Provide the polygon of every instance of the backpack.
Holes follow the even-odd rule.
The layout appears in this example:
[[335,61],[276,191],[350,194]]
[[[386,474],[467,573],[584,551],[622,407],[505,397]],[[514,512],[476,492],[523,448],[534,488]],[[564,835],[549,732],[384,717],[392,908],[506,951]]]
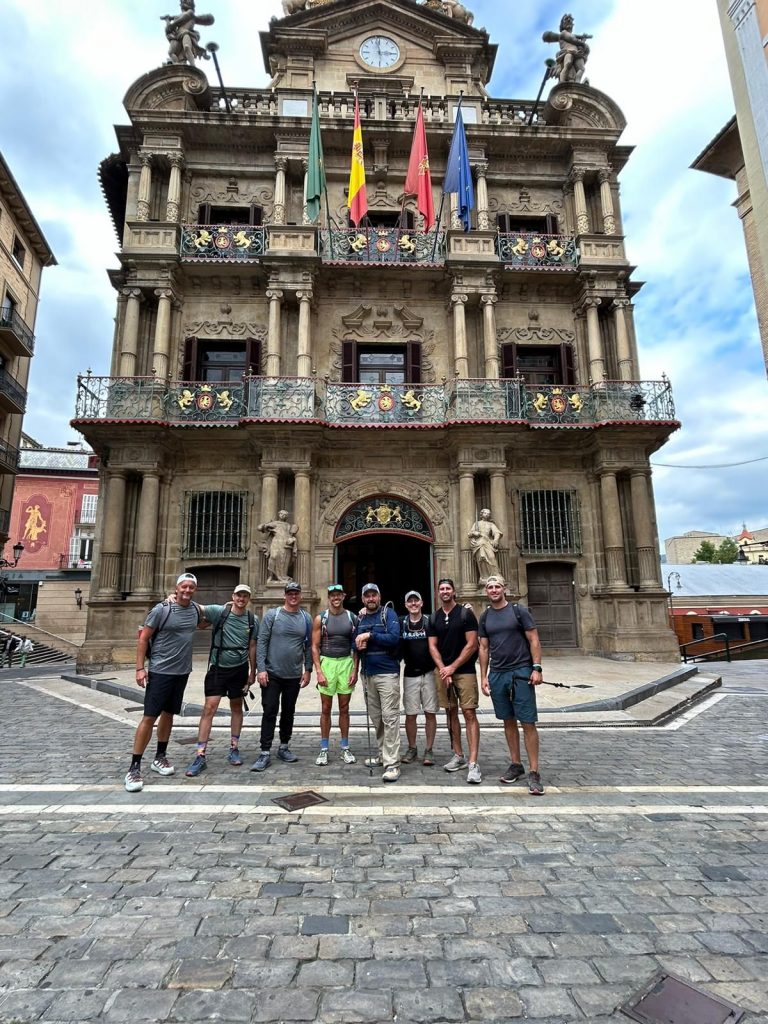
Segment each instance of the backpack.
[[[302,608],[301,610],[305,621],[305,637],[304,644],[305,650],[311,646],[312,618],[306,610]],[[279,607],[275,611],[275,615],[273,621],[273,626],[283,608]]]
[[[222,651],[233,650],[239,650],[239,647],[227,647],[223,645],[223,626],[232,611],[232,602],[229,602],[225,605],[224,610],[212,632],[211,641],[211,646],[209,656],[209,663],[213,663],[213,656],[215,651],[217,656],[215,662],[217,666]],[[253,613],[250,609],[246,609],[246,613],[248,617],[248,646],[250,643],[250,638],[256,621]],[[220,638],[217,644],[217,638]]]
[[[526,631],[522,622],[518,609],[518,605],[515,603],[511,603],[511,607],[520,630],[521,635],[527,646],[530,656],[530,644],[526,635]],[[481,614],[479,621],[479,625],[484,627],[487,616],[488,608],[487,606]]]
[[25,638],[22,642],[20,646],[20,652],[30,653],[34,650],[34,646],[32,642],[29,638]]
[[[351,626],[350,643],[350,654],[353,650],[354,646],[354,633],[356,626],[356,617],[347,609],[343,609],[347,615]],[[329,614],[329,609],[322,612],[320,617],[321,621],[321,641],[328,636],[327,625]]]
[[[460,622],[465,631],[469,620],[468,610],[464,604],[460,606]],[[427,618],[427,625],[429,629],[435,629],[436,619],[437,612],[432,612]]]
[[[174,604],[167,602],[163,602],[166,611],[152,635],[147,642],[147,649],[146,654],[147,658],[151,657],[153,642],[159,633],[166,625],[171,615]],[[195,602],[191,602],[197,613],[197,621],[199,626],[202,616],[201,607]]]

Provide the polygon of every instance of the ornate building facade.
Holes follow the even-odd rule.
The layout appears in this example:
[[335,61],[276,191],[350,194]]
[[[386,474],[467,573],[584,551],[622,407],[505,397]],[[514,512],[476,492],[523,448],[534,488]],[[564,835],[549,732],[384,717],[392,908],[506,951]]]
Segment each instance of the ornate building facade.
[[[83,666],[132,661],[138,612],[164,593],[182,568],[198,574],[200,600],[225,599],[240,579],[254,586],[257,609],[282,601],[282,585],[270,579],[265,542],[282,509],[291,525],[291,575],[303,582],[306,605],[317,607],[330,580],[343,582],[355,608],[363,582],[374,579],[398,608],[412,586],[431,599],[438,577],[453,577],[463,598],[479,604],[484,596],[470,533],[488,508],[500,539],[495,557],[513,592],[532,607],[548,649],[665,660],[676,653],[661,582],[649,459],[677,426],[669,381],[641,381],[632,313],[636,286],[625,254],[617,178],[630,153],[619,143],[625,121],[614,101],[580,81],[557,84],[543,105],[487,95],[497,48],[460,6],[402,0],[329,0],[272,21],[260,37],[271,86],[221,92],[194,66],[170,63],[139,78],[124,97],[129,123],[118,128],[119,152],[102,164],[102,182],[121,242],[120,265],[111,275],[118,294],[116,334],[110,376],[80,378],[75,424],[102,459],[101,501]],[[477,197],[470,231],[461,230],[455,205],[430,233],[403,190],[421,90],[436,205],[460,99]],[[330,217],[311,224],[305,199],[314,82],[318,93]],[[346,216],[355,88],[359,93],[367,177],[368,221],[352,229]]]

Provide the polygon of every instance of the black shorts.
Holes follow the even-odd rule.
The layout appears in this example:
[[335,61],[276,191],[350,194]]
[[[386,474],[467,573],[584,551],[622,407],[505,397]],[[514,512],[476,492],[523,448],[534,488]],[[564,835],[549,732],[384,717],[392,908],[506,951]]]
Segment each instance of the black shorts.
[[222,668],[214,666],[209,667],[204,680],[204,689],[205,697],[227,697],[231,700],[242,698],[248,682],[249,666],[247,662],[241,665],[230,668]]
[[185,689],[188,679],[189,673],[180,675],[149,672],[146,686],[144,704],[144,715],[151,717],[158,717],[163,711],[174,715],[180,713]]

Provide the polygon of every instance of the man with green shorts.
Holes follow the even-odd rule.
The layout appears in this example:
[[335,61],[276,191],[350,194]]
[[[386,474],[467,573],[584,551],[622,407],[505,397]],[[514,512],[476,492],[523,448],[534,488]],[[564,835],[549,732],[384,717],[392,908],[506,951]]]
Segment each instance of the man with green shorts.
[[328,609],[316,616],[313,623],[312,642],[312,658],[317,677],[317,688],[321,696],[321,748],[315,764],[326,767],[328,761],[333,699],[336,695],[338,700],[339,727],[341,735],[341,760],[347,764],[353,764],[356,760],[349,747],[349,706],[352,694],[358,678],[358,667],[359,655],[353,644],[353,634],[358,622],[357,617],[343,607],[345,594],[342,584],[333,584],[328,587]]

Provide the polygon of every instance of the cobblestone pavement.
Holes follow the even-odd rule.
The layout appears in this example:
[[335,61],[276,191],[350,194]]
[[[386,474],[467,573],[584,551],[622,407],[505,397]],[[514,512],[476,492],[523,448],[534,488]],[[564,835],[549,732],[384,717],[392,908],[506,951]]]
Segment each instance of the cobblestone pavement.
[[[768,671],[754,663],[724,668],[724,689],[666,727],[653,728],[549,729],[543,735],[542,775],[548,791],[542,800],[496,781],[506,763],[501,730],[483,725],[481,750],[484,784],[476,788],[438,768],[449,753],[444,731],[438,736],[438,767],[408,766],[395,786],[386,786],[361,765],[342,766],[334,749],[328,769],[315,767],[316,731],[296,735],[297,765],[276,764],[258,777],[246,769],[256,752],[256,732],[248,730],[243,742],[246,765],[238,769],[225,765],[226,731],[216,730],[208,772],[194,781],[182,776],[195,748],[172,741],[170,753],[178,774],[166,780],[147,773],[145,791],[128,795],[122,788],[136,718],[123,700],[55,678],[1,681],[0,694],[0,1022],[185,1022],[478,1022],[532,1020],[543,1023],[628,1021],[617,1008],[663,968],[745,1008],[744,1024],[768,1024]],[[311,787],[329,801],[292,815],[276,807],[271,798]],[[352,744],[364,755],[365,732],[357,729]]]

